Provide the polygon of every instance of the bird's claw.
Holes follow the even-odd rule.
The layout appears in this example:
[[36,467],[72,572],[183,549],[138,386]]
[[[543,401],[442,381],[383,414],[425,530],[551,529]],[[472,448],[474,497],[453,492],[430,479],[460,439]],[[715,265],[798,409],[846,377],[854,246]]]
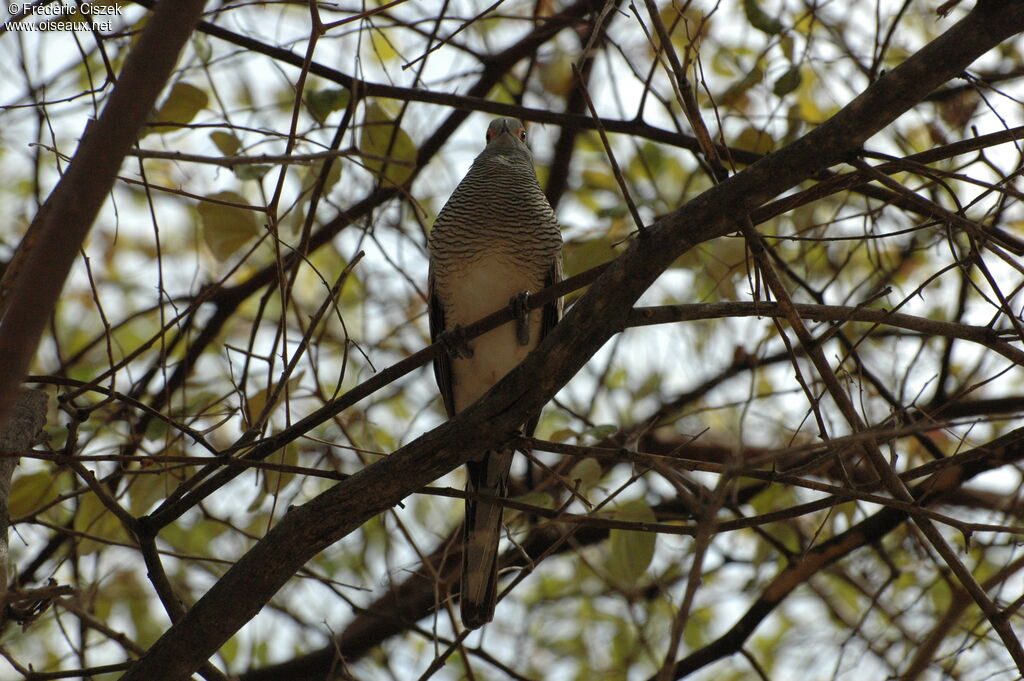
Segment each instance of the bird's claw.
[[518,343],[524,346],[529,344],[530,340],[530,330],[528,321],[528,302],[530,295],[530,291],[523,291],[511,298],[509,303],[516,325],[516,335]]
[[472,358],[474,353],[466,340],[464,328],[460,325],[455,325],[452,329],[442,332],[439,337],[448,355],[456,359],[465,359]]

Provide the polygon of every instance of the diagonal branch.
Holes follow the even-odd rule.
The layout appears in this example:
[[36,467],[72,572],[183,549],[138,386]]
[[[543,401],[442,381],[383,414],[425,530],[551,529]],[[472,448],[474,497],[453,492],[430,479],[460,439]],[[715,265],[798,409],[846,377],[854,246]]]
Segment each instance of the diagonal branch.
[[[673,677],[680,679],[714,662],[741,650],[745,642],[765,618],[795,589],[816,573],[864,546],[875,543],[908,519],[909,514],[903,510],[887,507],[853,526],[846,531],[804,552],[799,560],[779,572],[765,588],[760,596],[727,632],[711,643],[676,663]],[[979,474],[1019,460],[1024,453],[1024,429],[1016,429],[967,454],[982,453],[982,458],[946,474],[940,473],[924,481],[912,489],[912,496],[922,506],[942,498],[944,494],[957,490],[963,483]]]
[[[748,218],[742,228],[761,275],[774,295],[790,326],[796,334],[833,400],[854,432],[858,434],[868,430],[852,400],[843,388],[819,345],[815,344],[769,260],[761,238]],[[1024,675],[1024,648],[1010,627],[1006,613],[1001,612],[930,519],[921,515],[912,515],[915,523],[981,609],[1015,661],[1019,671]],[[912,503],[915,499],[880,451],[877,440],[870,438],[863,440],[863,450],[875,471],[880,477],[885,487],[897,500]]]
[[293,509],[226,573],[184,617],[167,631],[122,679],[126,681],[168,681],[189,675],[261,609],[306,561],[424,485],[455,468],[478,451],[512,439],[526,414],[538,411],[626,322],[637,299],[676,258],[698,243],[729,232],[756,207],[808,177],[851,156],[869,138],[998,43],[1024,28],[1024,4],[1008,0],[982,0],[970,14],[897,68],[885,74],[846,107],[809,134],[738,173],[659,221],[614,261],[536,351],[466,412],[368,467],[301,506]]

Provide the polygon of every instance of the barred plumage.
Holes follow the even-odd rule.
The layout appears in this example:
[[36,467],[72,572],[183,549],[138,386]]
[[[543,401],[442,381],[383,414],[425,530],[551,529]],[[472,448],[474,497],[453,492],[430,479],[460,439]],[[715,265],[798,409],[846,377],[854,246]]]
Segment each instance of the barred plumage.
[[[555,214],[539,186],[521,122],[507,118],[493,120],[487,129],[487,144],[437,217],[429,237],[430,265],[429,296],[432,337],[472,322],[503,307],[523,291],[537,291],[561,279],[561,235]],[[443,355],[435,361],[434,370],[448,416],[453,416],[477,400],[531,351],[561,316],[561,301],[529,313],[523,329],[510,322],[469,342],[469,352],[456,356]],[[466,503],[465,539],[461,593],[461,615],[464,626],[475,629],[492,619],[496,598],[498,545],[500,539],[502,506],[470,499]],[[467,491],[487,496],[504,497],[513,450],[485,452],[481,458],[469,461]],[[525,426],[530,433],[536,424],[536,415]]]

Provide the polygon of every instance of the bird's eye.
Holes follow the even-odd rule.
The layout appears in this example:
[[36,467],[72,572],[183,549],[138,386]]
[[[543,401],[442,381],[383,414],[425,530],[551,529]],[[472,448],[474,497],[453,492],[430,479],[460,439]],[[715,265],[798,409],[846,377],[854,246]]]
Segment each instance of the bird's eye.
[[527,137],[527,134],[525,128],[520,128],[518,132],[518,135],[521,141],[525,142]]

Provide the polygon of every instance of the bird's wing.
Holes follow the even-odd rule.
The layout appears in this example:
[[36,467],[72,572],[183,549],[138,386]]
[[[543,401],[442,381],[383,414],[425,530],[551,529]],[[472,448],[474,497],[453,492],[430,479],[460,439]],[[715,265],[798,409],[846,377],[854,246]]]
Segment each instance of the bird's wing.
[[[541,310],[542,318],[541,328],[538,343],[539,344],[561,319],[563,312],[563,305],[562,298],[560,297],[554,301],[545,305]],[[561,257],[557,257],[546,275],[544,282],[545,288],[561,281],[563,277],[563,266]],[[527,436],[532,436],[539,420],[539,412],[531,418],[526,424],[524,431]]]
[[[451,358],[445,348],[433,359],[433,368],[437,384],[439,388],[447,415],[451,417],[455,414],[454,397],[452,383],[452,371]],[[433,264],[431,264],[428,282],[428,312],[431,341],[436,342],[445,330],[444,308],[434,289],[434,281]]]
[[[541,340],[551,331],[561,318],[563,314],[563,299],[560,297],[553,302],[546,305],[543,310],[542,325],[540,336]],[[544,283],[545,288],[560,282],[563,278],[563,266],[562,259],[559,255],[555,260],[550,269]]]

